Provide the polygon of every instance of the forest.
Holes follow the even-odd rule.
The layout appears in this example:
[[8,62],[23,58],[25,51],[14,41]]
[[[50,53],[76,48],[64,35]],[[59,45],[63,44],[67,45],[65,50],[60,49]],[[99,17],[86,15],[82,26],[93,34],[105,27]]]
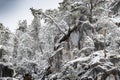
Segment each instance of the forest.
[[43,9],[35,9],[33,6],[29,9],[34,18],[31,22],[31,26],[27,24],[27,20],[20,20],[18,24],[19,27],[16,29],[15,33],[11,32],[8,28],[3,25],[5,24],[0,23],[0,80],[120,80],[120,23],[120,0],[64,0],[59,3],[59,7],[55,9],[49,9],[44,11]]

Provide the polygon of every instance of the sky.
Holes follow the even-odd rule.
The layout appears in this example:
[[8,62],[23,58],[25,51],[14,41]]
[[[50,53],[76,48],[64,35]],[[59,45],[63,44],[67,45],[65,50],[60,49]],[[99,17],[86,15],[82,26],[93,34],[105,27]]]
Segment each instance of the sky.
[[53,9],[58,7],[59,6],[58,3],[64,1],[62,0],[0,0],[0,23],[4,23],[2,24],[9,28],[13,33],[18,26],[18,21],[20,20],[24,20],[26,19],[29,26],[31,24],[33,17],[29,9],[29,8],[33,7],[33,8],[46,10],[47,9]]

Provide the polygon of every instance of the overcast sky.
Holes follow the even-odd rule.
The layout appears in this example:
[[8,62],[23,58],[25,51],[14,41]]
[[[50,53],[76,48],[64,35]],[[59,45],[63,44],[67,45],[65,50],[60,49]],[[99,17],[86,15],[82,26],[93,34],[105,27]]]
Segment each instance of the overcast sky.
[[0,23],[3,23],[6,27],[10,27],[9,28],[12,32],[18,27],[17,22],[18,24],[18,20],[22,20],[27,19],[28,24],[30,24],[32,19],[33,19],[33,17],[29,9],[29,8],[33,7],[34,8],[39,8],[37,9],[41,8],[45,10],[46,9],[53,9],[58,7],[59,5],[57,4],[63,0],[0,0]]

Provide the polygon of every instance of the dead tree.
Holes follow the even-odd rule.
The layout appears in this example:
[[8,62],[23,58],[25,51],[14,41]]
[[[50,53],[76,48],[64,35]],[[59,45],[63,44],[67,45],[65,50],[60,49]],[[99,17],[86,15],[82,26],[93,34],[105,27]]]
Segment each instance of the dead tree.
[[32,23],[34,25],[32,25],[34,28],[34,37],[36,44],[35,43],[36,47],[35,50],[37,50],[37,49],[41,51],[42,55],[43,53],[43,51],[40,43],[38,42],[40,41],[39,38],[39,27],[41,26],[40,22],[41,16],[40,18],[41,13],[39,12],[43,11],[41,9],[35,10],[37,9],[30,8],[31,11],[34,17],[34,19]]

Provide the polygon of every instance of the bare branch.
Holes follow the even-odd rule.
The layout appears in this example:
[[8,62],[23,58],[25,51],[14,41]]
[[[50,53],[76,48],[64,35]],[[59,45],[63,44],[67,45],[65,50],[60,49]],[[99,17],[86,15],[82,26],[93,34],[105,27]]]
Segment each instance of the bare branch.
[[55,20],[56,19],[52,18],[52,16],[44,14],[45,13],[42,13],[43,15],[53,21],[53,22],[56,26],[62,33],[62,34],[66,35],[62,30],[58,24]]

